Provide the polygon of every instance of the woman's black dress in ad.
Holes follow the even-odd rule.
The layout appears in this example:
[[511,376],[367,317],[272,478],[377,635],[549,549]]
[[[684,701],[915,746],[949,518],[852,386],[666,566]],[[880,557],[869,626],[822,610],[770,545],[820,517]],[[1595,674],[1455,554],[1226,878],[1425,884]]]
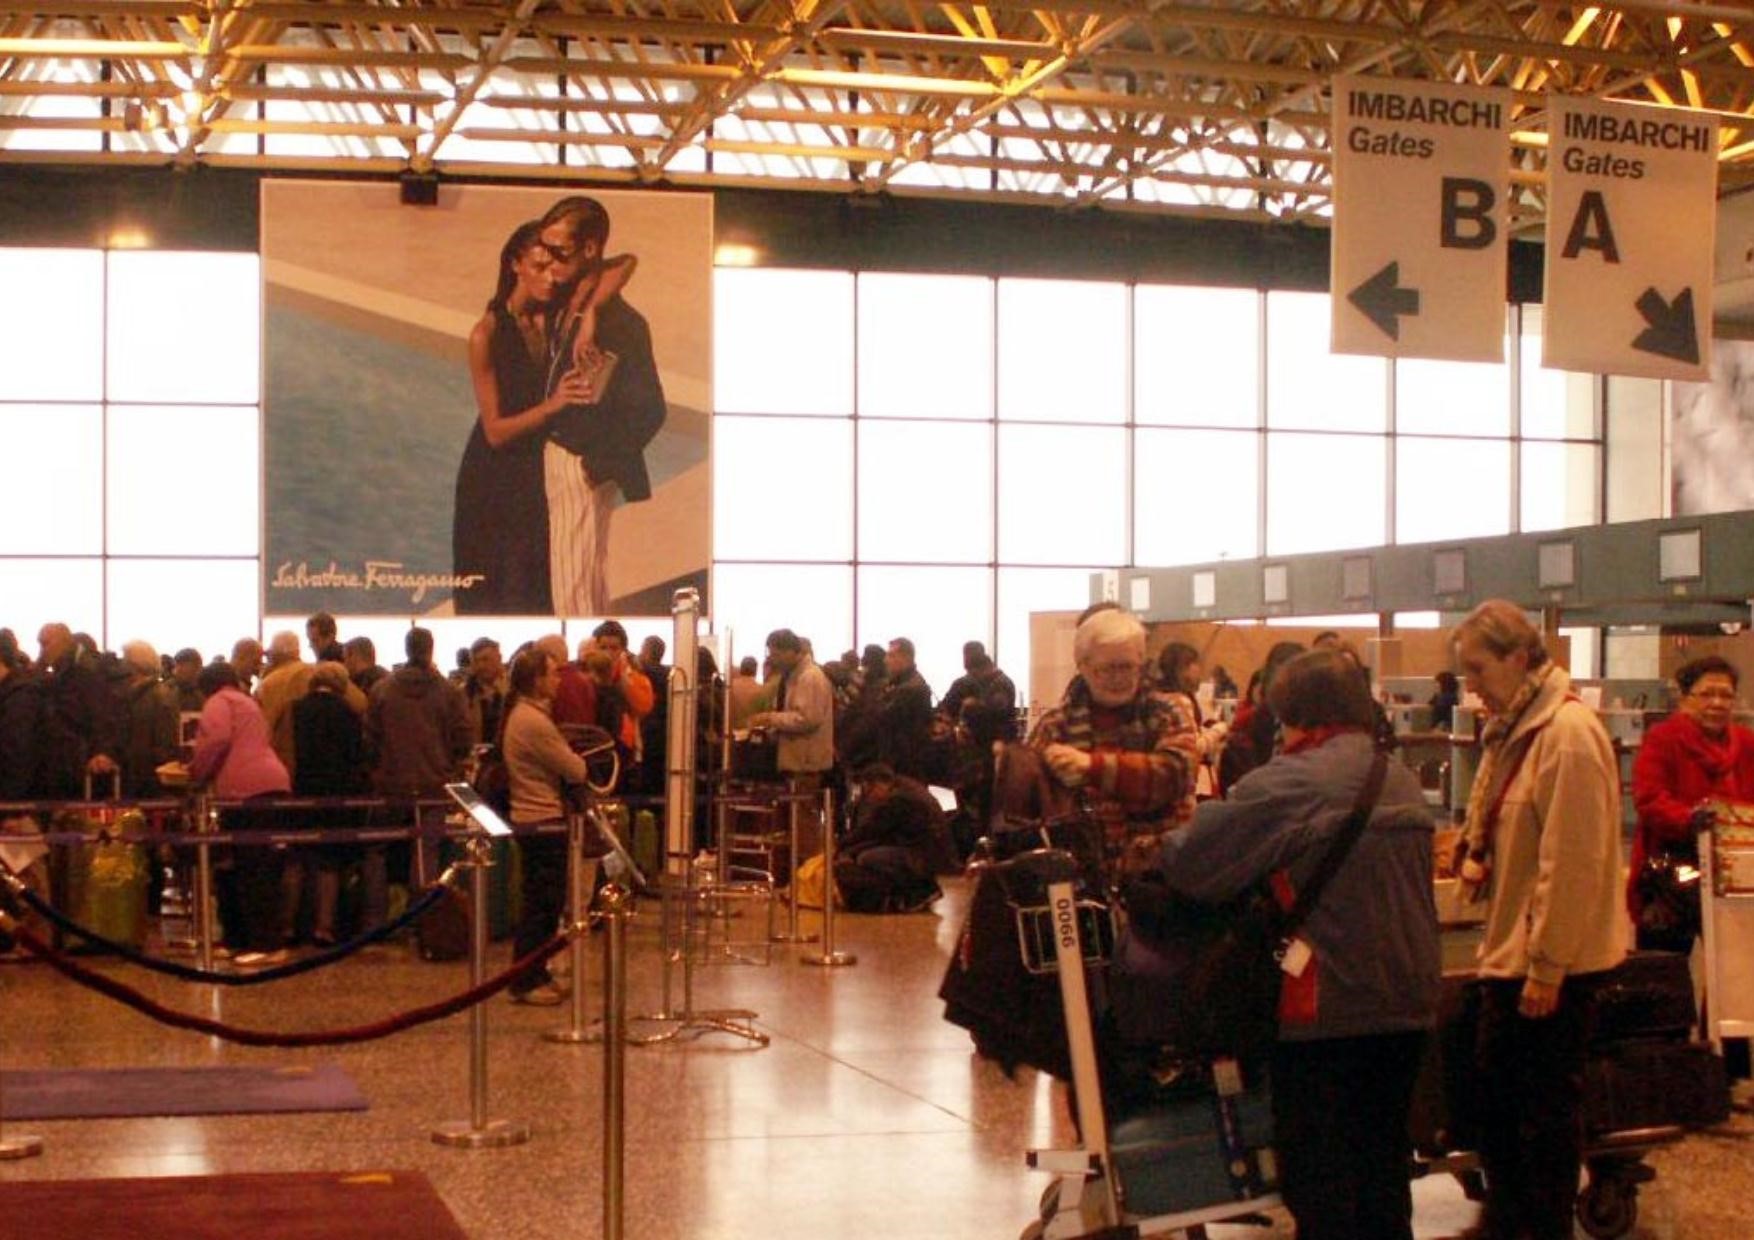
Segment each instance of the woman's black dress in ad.
[[[489,446],[478,418],[473,425],[457,476],[453,533],[454,573],[482,575],[483,579],[472,587],[453,591],[457,614],[553,614],[549,567],[548,522],[542,456],[546,436],[540,432],[525,434],[497,448]],[[490,345],[490,356],[496,381],[501,417],[519,413],[539,403],[545,397],[545,367],[529,355],[514,321],[504,310],[497,310]]]

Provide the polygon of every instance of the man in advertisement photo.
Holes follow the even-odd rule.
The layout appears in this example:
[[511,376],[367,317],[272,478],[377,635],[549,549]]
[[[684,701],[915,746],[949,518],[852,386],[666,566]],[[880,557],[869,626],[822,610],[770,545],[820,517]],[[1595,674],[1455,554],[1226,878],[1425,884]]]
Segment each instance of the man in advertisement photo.
[[607,571],[610,518],[616,505],[647,501],[653,492],[644,452],[665,421],[666,406],[646,319],[619,294],[634,268],[632,256],[604,257],[611,223],[607,211],[593,198],[565,197],[543,216],[541,240],[552,257],[558,312],[550,326],[549,392],[571,378],[584,378],[589,394],[587,401],[567,405],[549,424],[543,463],[549,518],[550,565],[555,613],[565,615],[600,615],[610,610]]

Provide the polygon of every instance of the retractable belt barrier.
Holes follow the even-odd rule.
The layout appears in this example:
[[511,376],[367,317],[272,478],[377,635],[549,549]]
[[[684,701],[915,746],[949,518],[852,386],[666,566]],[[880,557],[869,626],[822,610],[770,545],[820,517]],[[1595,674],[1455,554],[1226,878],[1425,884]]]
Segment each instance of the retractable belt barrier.
[[[453,810],[453,803],[446,798],[365,796],[308,797],[266,797],[238,799],[208,798],[209,807],[218,810],[327,810],[336,809]],[[148,798],[132,800],[51,799],[0,801],[0,818],[34,815],[47,816],[68,812],[114,815],[133,810],[149,815],[181,815],[193,809],[193,799]],[[624,804],[633,809],[661,806],[664,802],[663,796],[641,794],[609,797],[606,802]]]
[[[224,831],[118,830],[109,822],[94,831],[51,830],[17,838],[53,846],[79,846],[102,840],[122,843],[187,847],[202,845],[244,847],[306,847],[322,845],[375,844],[422,840],[457,840],[467,838],[474,829],[467,825],[419,825],[421,816],[437,817],[441,809],[448,817],[454,809],[450,801],[338,797],[334,798],[272,798],[208,801],[210,812],[246,809],[258,813],[345,810],[387,810],[408,812],[418,820],[410,825],[377,827],[247,828]],[[0,819],[85,812],[114,816],[132,811],[185,814],[190,808],[181,802],[0,801]],[[562,835],[568,830],[563,822],[527,826],[513,824],[515,835]],[[662,803],[662,798],[642,797],[615,798],[606,804],[621,804],[633,809]]]

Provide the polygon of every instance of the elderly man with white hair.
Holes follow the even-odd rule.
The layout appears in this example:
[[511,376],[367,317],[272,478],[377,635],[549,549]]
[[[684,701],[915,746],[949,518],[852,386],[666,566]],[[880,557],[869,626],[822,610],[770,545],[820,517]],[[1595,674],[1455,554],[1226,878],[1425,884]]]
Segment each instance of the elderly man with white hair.
[[156,773],[159,766],[178,757],[179,708],[173,692],[164,684],[158,653],[145,641],[130,641],[122,647],[122,659],[129,673],[121,713],[122,794],[129,797],[155,797],[162,792]]
[[1153,866],[1161,836],[1181,824],[1184,802],[1199,762],[1199,734],[1195,720],[1177,698],[1153,691],[1145,676],[1146,636],[1143,624],[1126,612],[1108,608],[1089,615],[1077,629],[1073,646],[1077,671],[1058,706],[1044,714],[1029,739],[1060,783],[1080,793],[1102,826],[1106,858],[1114,874]]

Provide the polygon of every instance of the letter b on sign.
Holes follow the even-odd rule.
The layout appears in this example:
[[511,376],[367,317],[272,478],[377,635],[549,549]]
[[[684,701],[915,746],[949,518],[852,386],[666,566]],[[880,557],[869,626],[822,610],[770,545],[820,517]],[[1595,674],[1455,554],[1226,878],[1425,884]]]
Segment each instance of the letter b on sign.
[[1442,180],[1441,245],[1445,248],[1477,250],[1491,246],[1496,238],[1496,226],[1491,216],[1496,203],[1496,196],[1492,186],[1486,181],[1464,178],[1446,177]]

